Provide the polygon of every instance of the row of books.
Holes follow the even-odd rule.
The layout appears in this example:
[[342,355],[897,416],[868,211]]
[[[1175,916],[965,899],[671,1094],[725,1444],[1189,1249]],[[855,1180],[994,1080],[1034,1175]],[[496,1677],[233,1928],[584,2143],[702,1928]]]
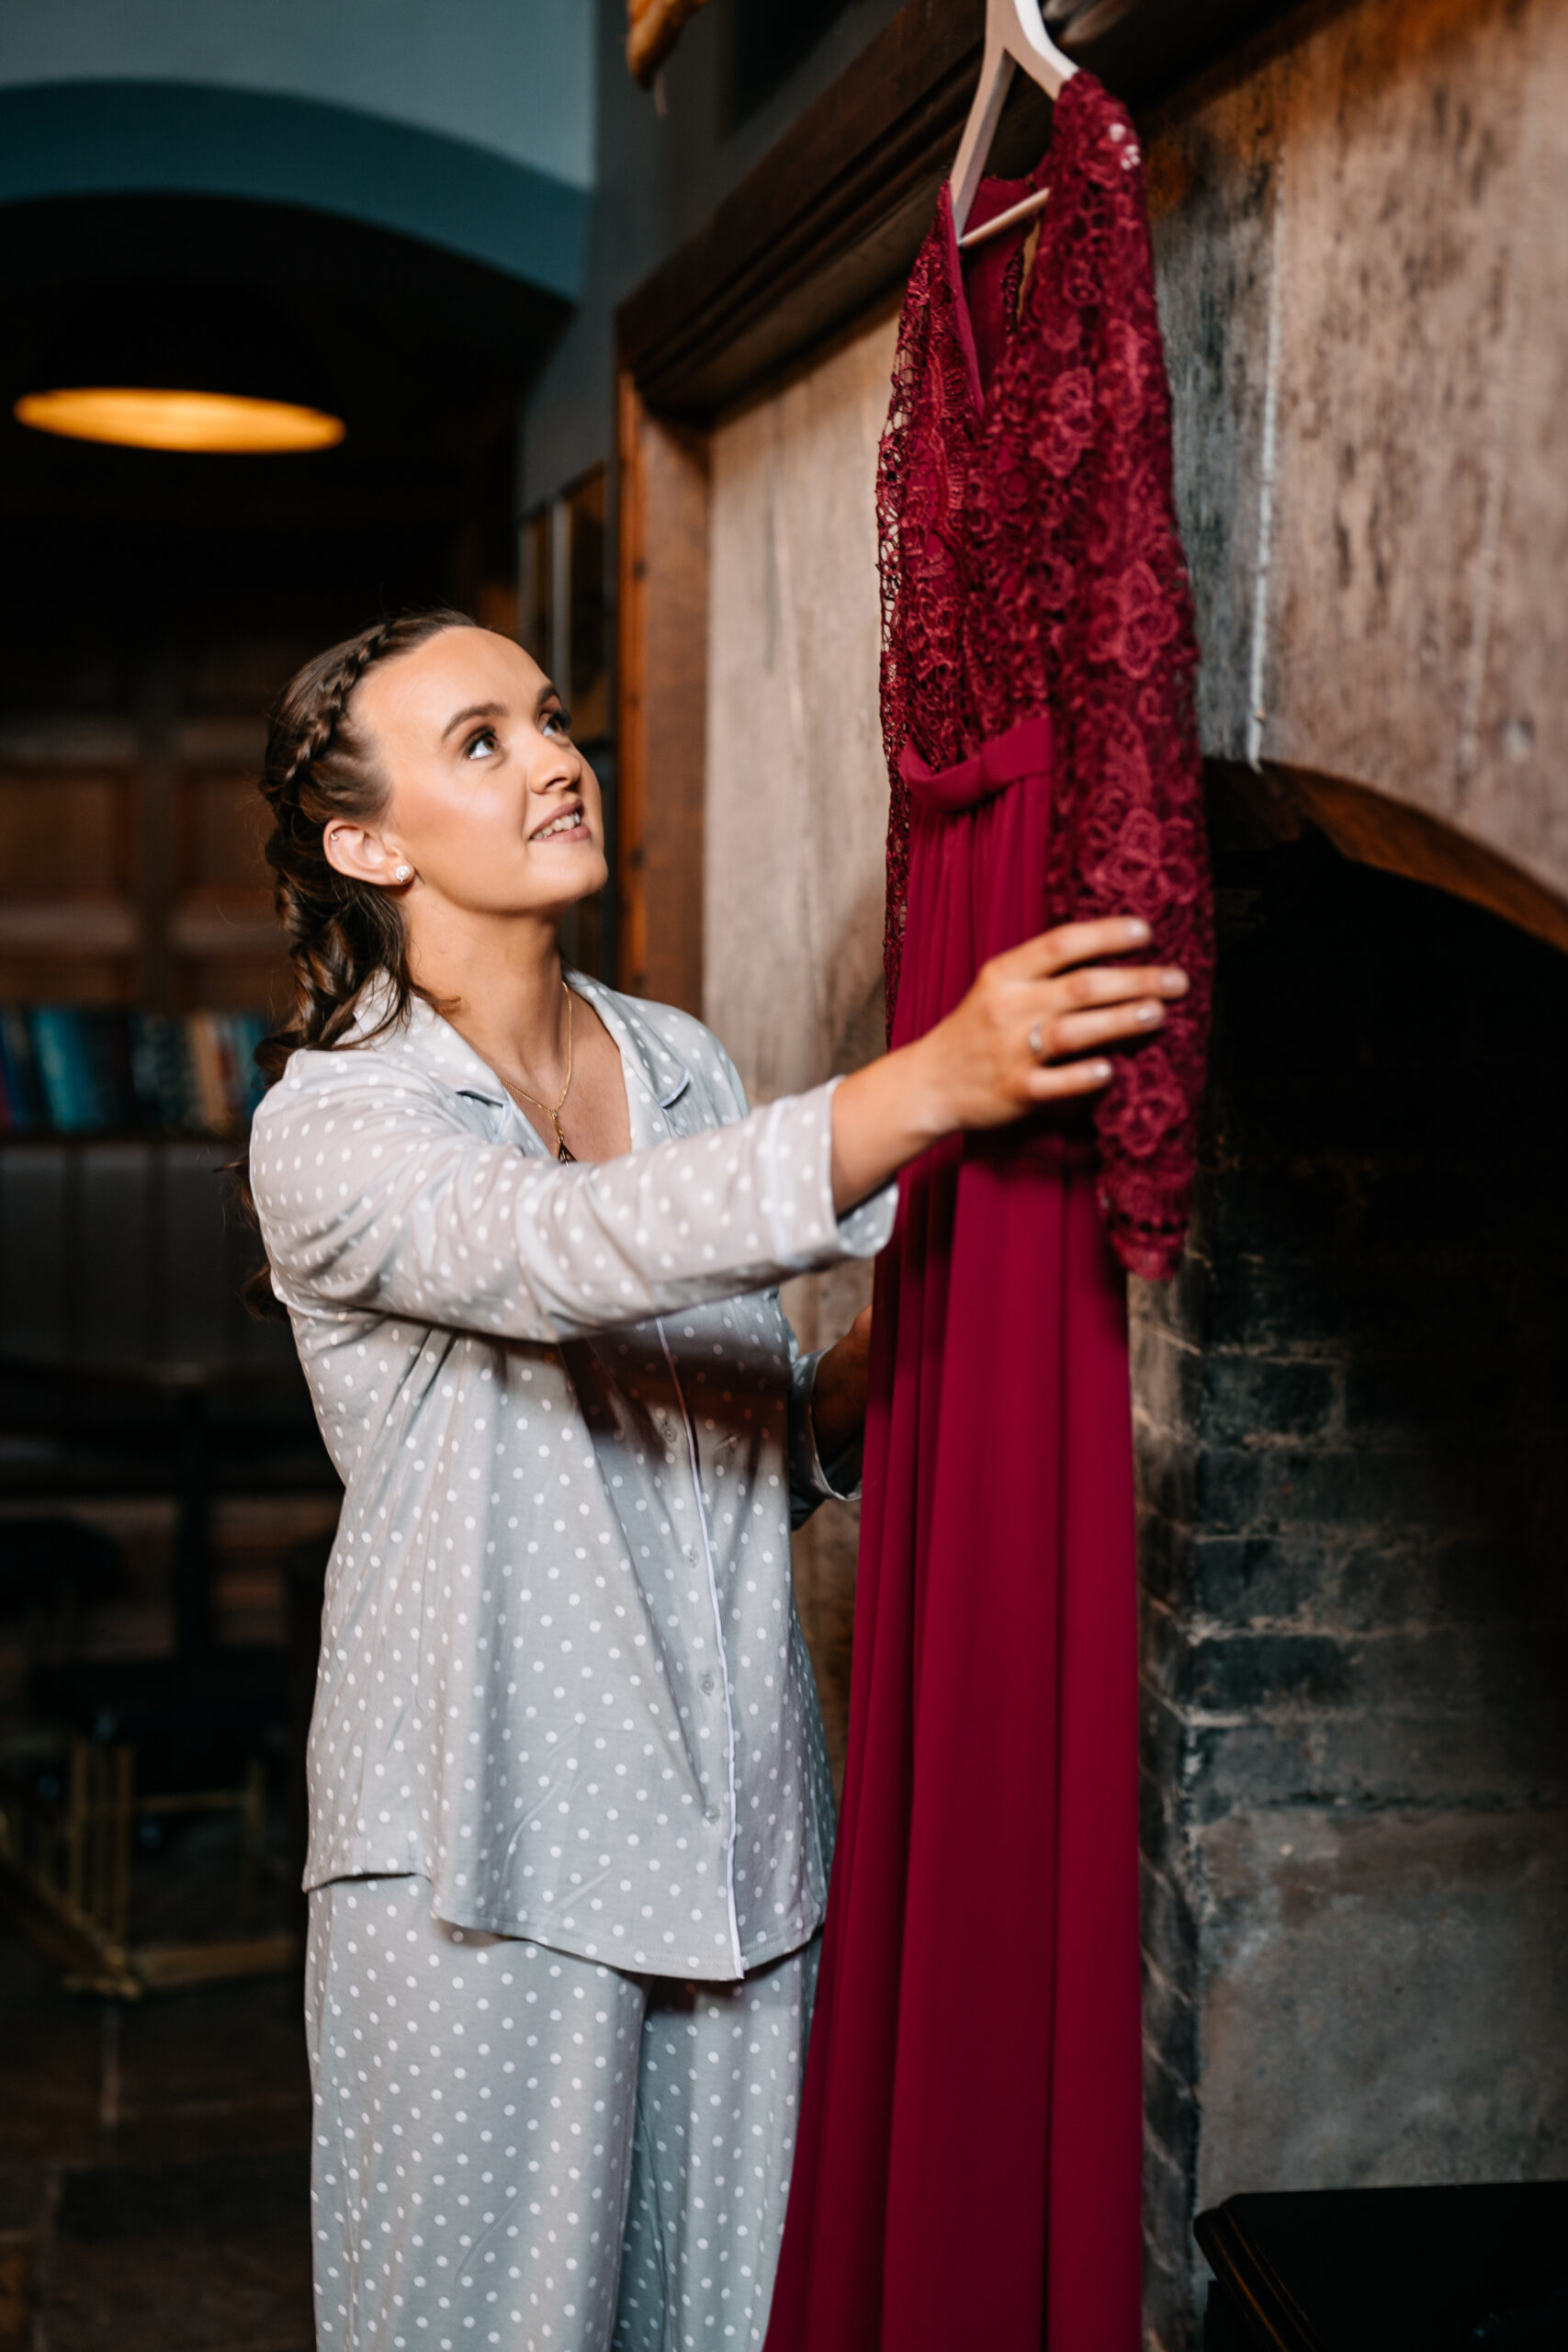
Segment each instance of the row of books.
[[243,1133],[265,1084],[254,1062],[255,1048],[272,1025],[263,1014],[212,1012],[170,1014],[73,1005],[0,1007],[0,1133],[72,1134],[121,1132],[233,1136]]

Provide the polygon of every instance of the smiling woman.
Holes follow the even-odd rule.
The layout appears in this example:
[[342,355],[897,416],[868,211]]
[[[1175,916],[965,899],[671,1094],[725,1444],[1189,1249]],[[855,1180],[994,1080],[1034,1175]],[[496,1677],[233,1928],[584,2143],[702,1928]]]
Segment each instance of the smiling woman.
[[568,2352],[662,2352],[676,2311],[684,2335],[761,2341],[782,2229],[833,1825],[820,1717],[789,1583],[789,1529],[856,1480],[867,1371],[865,1321],[822,1355],[799,1358],[777,1298],[782,1278],[878,1250],[891,1232],[897,1170],[955,1129],[994,1126],[1105,1083],[1104,1046],[1157,1025],[1181,974],[1092,964],[1139,945],[1145,928],[1121,919],[1066,928],[997,959],[944,1022],[867,1069],[750,1114],[728,1056],[698,1021],[562,970],[561,918],[605,879],[600,792],[552,684],[517,644],[444,610],[385,623],[308,664],[279,701],[263,783],[276,820],[269,849],[297,981],[294,1016],[265,1050],[273,1085],[254,1123],[250,1176],[271,1267],[346,1495],[328,1583],[311,1741],[308,2024],[314,2086],[318,2340],[351,2347],[507,2325]]

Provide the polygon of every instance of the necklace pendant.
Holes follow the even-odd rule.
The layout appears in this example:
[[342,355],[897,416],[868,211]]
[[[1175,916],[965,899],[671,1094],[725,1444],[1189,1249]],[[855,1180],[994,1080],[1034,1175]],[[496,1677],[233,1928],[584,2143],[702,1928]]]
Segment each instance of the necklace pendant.
[[558,1161],[576,1164],[576,1158],[568,1146],[558,1118],[553,1112],[551,1114],[558,1138]]

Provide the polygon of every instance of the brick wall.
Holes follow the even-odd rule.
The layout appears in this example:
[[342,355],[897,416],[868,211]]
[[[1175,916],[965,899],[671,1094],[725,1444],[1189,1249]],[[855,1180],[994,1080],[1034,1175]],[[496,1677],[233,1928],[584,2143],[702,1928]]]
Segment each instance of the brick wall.
[[1149,2345],[1190,2346],[1202,2290],[1190,2233],[1194,2209],[1241,2189],[1540,2177],[1568,2172],[1568,1726],[1563,1323],[1568,1296],[1564,1093],[1568,962],[1491,917],[1421,887],[1346,864],[1312,835],[1265,850],[1223,849],[1221,1011],[1194,1242],[1181,1280],[1134,1297],[1134,1382],[1143,1494]]

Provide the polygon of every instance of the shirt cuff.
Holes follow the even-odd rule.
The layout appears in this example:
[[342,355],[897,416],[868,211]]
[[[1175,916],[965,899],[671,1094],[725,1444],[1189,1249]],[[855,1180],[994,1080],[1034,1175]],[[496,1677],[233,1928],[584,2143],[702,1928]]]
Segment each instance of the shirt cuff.
[[774,1261],[790,1272],[819,1271],[848,1259],[874,1257],[891,1238],[899,1195],[897,1177],[840,1216],[833,1203],[831,1153],[831,1097],[842,1080],[837,1077],[805,1094],[783,1099],[770,1106],[764,1161],[766,1194],[762,1206],[773,1221]]
[[862,1438],[840,1449],[828,1464],[823,1463],[817,1443],[812,1408],[818,1368],[828,1351],[824,1348],[797,1359],[791,1373],[789,1476],[792,1530],[799,1528],[823,1499],[854,1502],[860,1498],[863,1445]]

